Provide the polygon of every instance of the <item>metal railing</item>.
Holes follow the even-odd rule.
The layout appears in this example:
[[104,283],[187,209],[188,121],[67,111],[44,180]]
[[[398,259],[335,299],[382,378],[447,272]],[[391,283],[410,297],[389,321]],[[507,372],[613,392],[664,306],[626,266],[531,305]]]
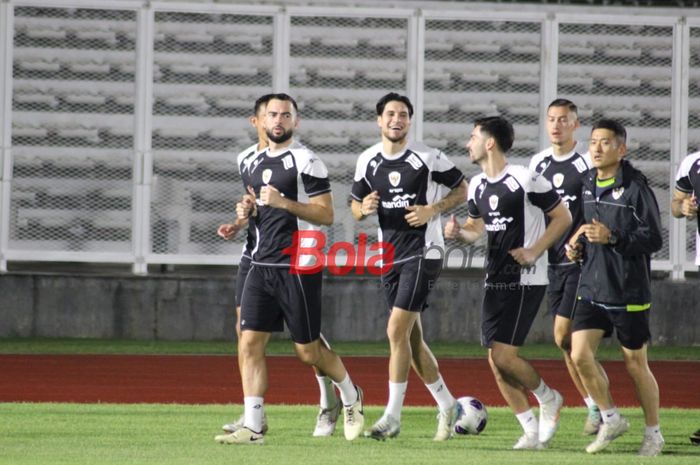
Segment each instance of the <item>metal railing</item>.
[[[577,102],[582,123],[578,138],[585,139],[595,118],[612,117],[624,121],[629,133],[630,157],[647,175],[661,205],[665,242],[651,265],[680,279],[693,266],[695,223],[672,219],[669,206],[676,171],[684,155],[700,148],[700,12],[696,10],[611,9],[601,16],[599,8],[524,8],[470,4],[468,9],[430,3],[430,9],[394,8],[290,7],[119,1],[106,10],[99,2],[80,0],[12,0],[0,3],[0,272],[7,269],[7,261],[67,261],[131,263],[135,273],[145,273],[149,264],[236,264],[242,243],[221,241],[215,233],[218,224],[231,220],[242,189],[234,159],[239,150],[251,144],[255,136],[246,119],[258,94],[286,90],[301,103],[299,139],[318,153],[328,165],[335,198],[336,222],[328,231],[331,241],[354,241],[360,232],[374,237],[376,224],[355,224],[346,206],[357,154],[379,139],[372,106],[390,89],[408,94],[416,106],[411,135],[443,150],[468,175],[476,174],[463,146],[472,120],[480,114],[503,114],[514,122],[517,140],[510,155],[513,163],[524,163],[548,143],[543,123],[547,103],[559,95]],[[476,265],[484,251],[477,248]]]

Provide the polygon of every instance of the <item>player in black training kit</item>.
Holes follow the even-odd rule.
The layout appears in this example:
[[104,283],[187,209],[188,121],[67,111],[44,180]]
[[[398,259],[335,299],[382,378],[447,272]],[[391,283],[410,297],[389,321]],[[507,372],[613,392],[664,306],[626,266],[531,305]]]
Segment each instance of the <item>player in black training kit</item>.
[[[382,133],[382,141],[362,153],[358,159],[352,191],[352,213],[356,220],[363,220],[367,215],[377,214],[379,221],[379,241],[391,244],[394,249],[394,260],[389,270],[382,274],[381,279],[390,312],[387,331],[390,344],[389,379],[389,400],[384,414],[365,434],[370,437],[381,440],[398,436],[400,429],[401,410],[411,363],[439,406],[438,425],[434,440],[443,441],[452,437],[457,410],[457,404],[441,377],[436,360],[423,338],[420,314],[427,306],[427,298],[437,279],[442,267],[442,258],[439,250],[432,250],[437,256],[432,258],[429,248],[434,247],[444,251],[440,213],[453,207],[463,201],[466,191],[464,176],[440,151],[407,139],[414,107],[408,98],[391,92],[377,102],[377,121]],[[451,190],[444,198],[441,193],[441,185]]]
[[[476,120],[467,147],[472,162],[479,165],[483,172],[470,180],[468,196],[468,219],[461,227],[454,218],[445,225],[445,238],[456,238],[470,243],[476,241],[486,230],[488,238],[485,291],[482,309],[482,344],[488,348],[489,360],[501,393],[515,414],[525,432],[512,448],[516,449],[540,449],[547,445],[554,435],[559,425],[559,413],[563,403],[562,395],[547,386],[537,372],[519,353],[544,296],[547,282],[547,259],[544,254],[564,233],[571,224],[571,215],[547,180],[525,167],[508,164],[505,154],[513,144],[514,134],[512,125],[502,117],[489,117]],[[540,404],[540,419],[535,417],[529,404],[527,390],[534,394]],[[549,218],[549,224],[545,227],[545,213]]]
[[288,251],[300,245],[293,242],[299,239],[295,233],[303,229],[318,229],[333,222],[332,196],[325,165],[313,152],[293,140],[293,134],[298,122],[296,102],[287,94],[275,94],[267,103],[264,119],[264,126],[269,143],[268,149],[255,157],[248,165],[248,194],[236,206],[238,218],[252,220],[256,232],[255,243],[251,252],[251,266],[243,288],[241,303],[241,337],[239,354],[244,395],[244,427],[232,433],[216,436],[218,442],[230,444],[261,444],[264,438],[262,431],[263,396],[267,389],[267,374],[265,360],[265,349],[272,332],[279,330],[283,321],[287,324],[300,360],[321,370],[329,376],[339,390],[345,413],[345,438],[351,441],[361,433],[364,422],[361,390],[353,384],[340,358],[320,342],[322,272],[301,274],[293,267]]
[[675,188],[672,201],[671,208],[673,216],[677,218],[686,218],[690,221],[696,220],[698,229],[696,233],[696,251],[695,264],[700,268],[700,212],[698,200],[700,197],[700,151],[687,156],[682,162],[677,172]]
[[[252,259],[251,254],[256,242],[255,225],[246,218],[237,218],[234,223],[223,224],[218,227],[217,234],[225,240],[230,240],[242,229],[246,227],[246,237],[238,267],[236,279],[236,326],[237,342],[241,341],[240,326],[240,305],[243,289],[243,285],[250,269]],[[268,142],[267,135],[263,126],[266,107],[267,103],[274,94],[265,94],[256,100],[254,107],[254,114],[249,120],[252,126],[256,129],[258,141],[238,154],[236,162],[242,180],[244,191],[250,183],[248,177],[250,163],[267,149]],[[313,436],[329,436],[334,433],[341,406],[334,387],[331,380],[313,366],[320,391],[320,405]],[[228,433],[232,433],[244,426],[244,415],[241,415],[237,421],[223,425],[222,429]],[[265,434],[268,428],[266,415],[263,414],[263,422],[262,429]],[[321,335],[321,342],[330,348],[326,340]],[[279,330],[283,329],[281,324]],[[241,367],[239,362],[239,372]]]
[[547,292],[549,308],[554,318],[553,330],[555,342],[561,351],[571,378],[589,410],[584,426],[584,434],[596,434],[602,421],[599,410],[585,389],[570,357],[572,323],[580,276],[580,266],[567,259],[565,247],[567,241],[583,222],[582,205],[582,182],[590,167],[587,144],[578,144],[573,135],[580,124],[575,103],[565,99],[556,99],[548,106],[546,127],[552,146],[532,157],[530,164],[530,169],[544,176],[553,186],[572,215],[572,225],[548,252],[548,283]]

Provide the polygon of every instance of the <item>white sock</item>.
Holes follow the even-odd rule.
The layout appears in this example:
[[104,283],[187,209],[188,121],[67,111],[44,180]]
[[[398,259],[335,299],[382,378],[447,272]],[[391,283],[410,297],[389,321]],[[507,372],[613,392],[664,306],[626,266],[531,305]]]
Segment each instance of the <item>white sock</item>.
[[390,415],[400,422],[401,417],[401,411],[407,388],[407,382],[397,383],[389,381],[389,399],[383,416]]
[[545,384],[543,379],[541,379],[539,386],[531,392],[535,395],[540,405],[550,402],[554,399],[554,394],[551,388],[550,388]]
[[336,394],[335,389],[331,380],[326,376],[320,376],[316,376],[319,387],[320,397],[319,406],[323,409],[327,409],[335,407],[336,403],[338,402]]
[[452,395],[444,381],[441,375],[439,373],[439,379],[435,382],[430,384],[426,384],[426,386],[434,398],[438,406],[441,411],[446,411],[450,409],[455,403],[455,399]]
[[340,382],[333,381],[333,384],[337,387],[340,392],[340,396],[344,406],[350,406],[355,403],[358,399],[358,394],[357,390],[350,377],[347,373],[344,380]]
[[619,421],[620,417],[619,413],[615,407],[610,408],[612,409],[605,410],[601,410],[601,416],[604,423],[615,422]]
[[651,426],[646,426],[645,429],[645,435],[652,436],[654,436],[661,435],[660,426],[659,424]]
[[586,406],[590,409],[594,407],[596,407],[596,405],[593,399],[589,396],[583,398],[584,401]]
[[539,430],[539,426],[537,417],[533,413],[532,408],[526,411],[515,415],[520,424],[526,434],[538,434]]
[[262,423],[264,408],[264,401],[263,397],[252,397],[244,397],[244,426],[253,431],[258,433],[262,432]]

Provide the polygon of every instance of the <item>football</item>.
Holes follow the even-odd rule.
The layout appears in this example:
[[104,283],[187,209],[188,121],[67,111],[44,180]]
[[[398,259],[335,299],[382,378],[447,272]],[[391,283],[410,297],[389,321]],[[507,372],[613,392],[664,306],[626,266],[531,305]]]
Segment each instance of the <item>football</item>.
[[469,434],[478,435],[485,429],[488,418],[487,410],[483,403],[474,397],[467,396],[457,399],[458,405],[458,410],[457,417],[454,428],[455,433],[463,435]]

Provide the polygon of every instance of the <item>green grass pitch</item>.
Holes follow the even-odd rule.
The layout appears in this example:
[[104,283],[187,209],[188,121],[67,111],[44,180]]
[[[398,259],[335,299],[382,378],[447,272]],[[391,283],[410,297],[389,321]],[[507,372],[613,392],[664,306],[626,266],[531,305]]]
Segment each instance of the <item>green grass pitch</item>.
[[[432,437],[436,423],[434,408],[404,408],[401,434],[398,438],[382,443],[362,438],[347,443],[340,428],[332,438],[311,438],[316,411],[312,406],[267,405],[270,429],[263,445],[228,446],[217,444],[213,439],[222,424],[236,418],[241,413],[241,406],[227,405],[188,406],[181,405],[45,404],[6,404],[0,404],[0,465],[91,464],[109,465],[136,464],[142,465],[245,464],[249,465],[312,464],[471,464],[480,465],[641,464],[697,465],[700,461],[700,447],[691,445],[687,436],[699,427],[697,410],[665,409],[662,413],[662,427],[667,442],[663,457],[642,458],[635,456],[643,431],[643,420],[639,409],[623,409],[632,424],[630,431],[599,454],[590,457],[583,449],[591,439],[580,433],[585,414],[583,408],[567,408],[563,410],[560,430],[548,449],[543,451],[514,451],[509,449],[521,433],[513,415],[506,408],[491,408],[489,422],[485,431],[479,436],[461,436],[445,443],[433,443]],[[366,423],[370,424],[381,415],[380,407],[366,408]]]

